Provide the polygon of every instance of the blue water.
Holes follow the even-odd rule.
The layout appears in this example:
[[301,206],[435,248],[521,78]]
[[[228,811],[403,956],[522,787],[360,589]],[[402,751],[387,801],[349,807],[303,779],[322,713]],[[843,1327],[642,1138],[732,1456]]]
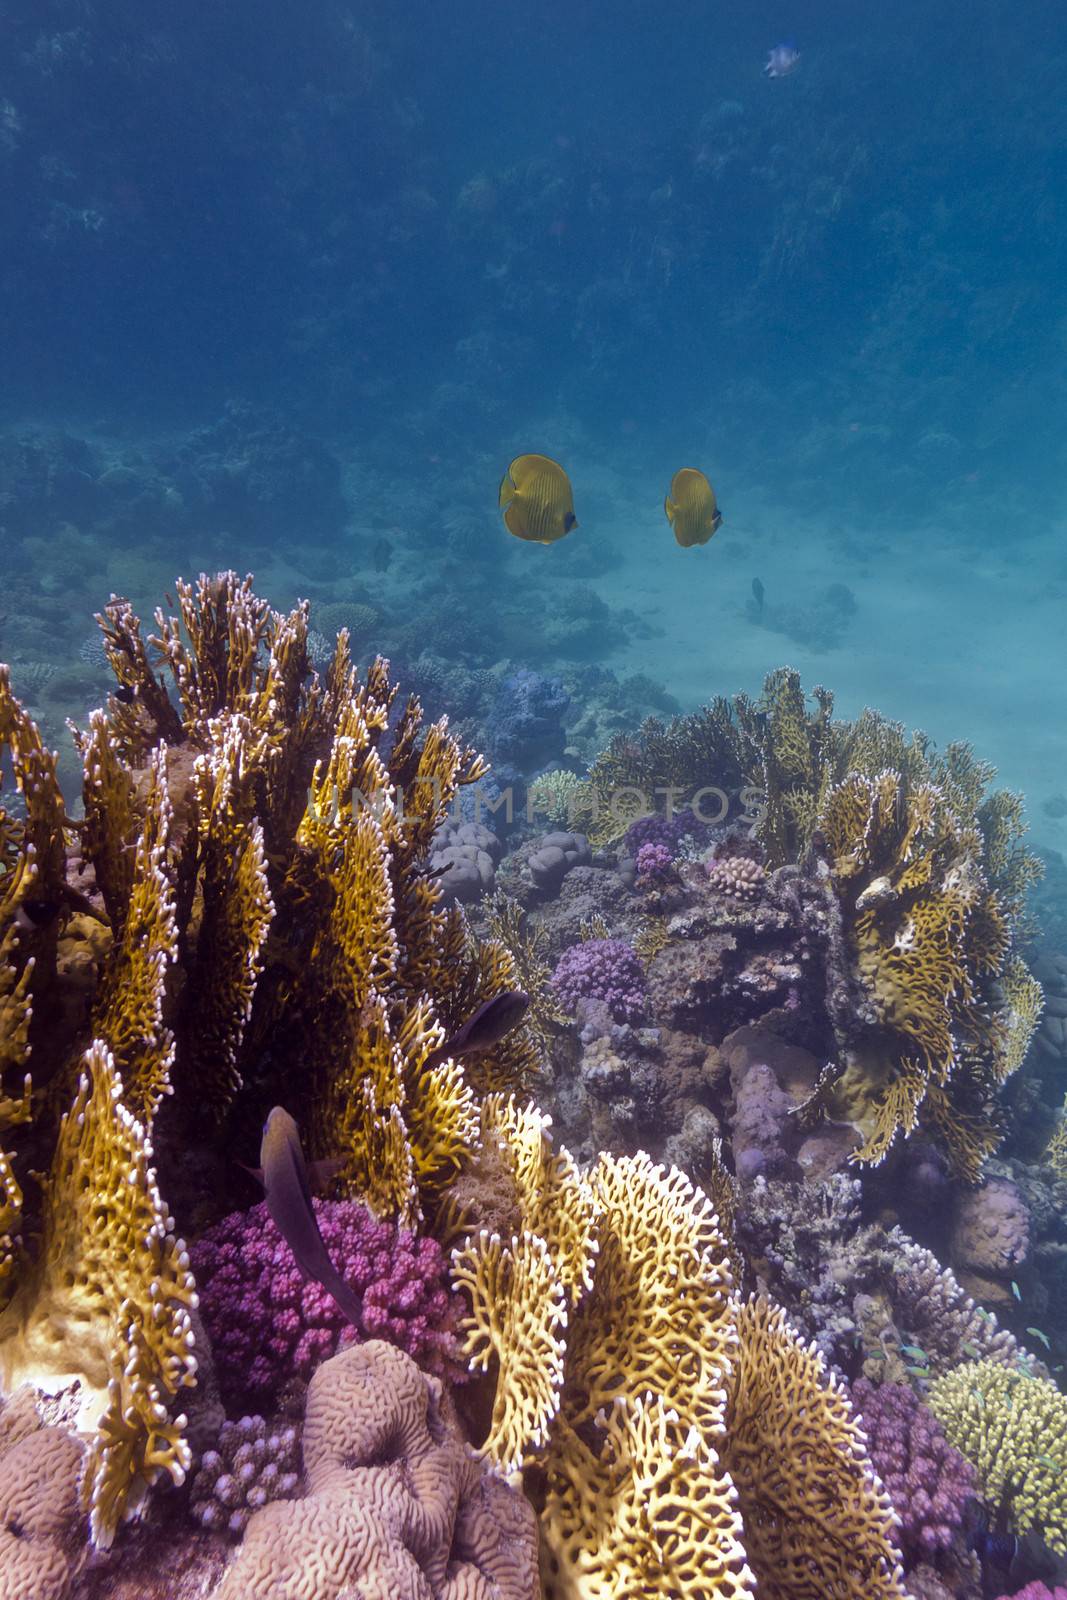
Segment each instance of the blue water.
[[[589,667],[646,675],[684,707],[745,686],[785,660],[834,689],[845,713],[868,702],[945,740],[969,737],[1027,796],[1038,842],[1067,848],[1064,706],[1064,355],[1067,342],[1067,38],[1059,5],[990,3],[643,3],[431,6],[231,3],[215,7],[4,0],[0,7],[0,349],[0,514],[9,566],[0,657],[57,671],[31,699],[60,744],[64,715],[82,715],[94,692],[79,666],[93,611],[113,588],[150,610],[177,573],[224,564],[251,569],[278,604],[307,593],[319,605],[370,596],[386,649],[412,654],[412,623],[443,668]],[[564,544],[543,550],[510,540],[496,514],[496,484],[512,456],[531,449],[557,456],[571,475],[580,527]],[[680,551],[661,513],[664,491],[681,465],[707,470],[727,517],[706,548]],[[761,74],[769,48],[787,38],[802,52],[795,73],[773,82]],[[762,622],[749,611],[754,577],[768,596]]]

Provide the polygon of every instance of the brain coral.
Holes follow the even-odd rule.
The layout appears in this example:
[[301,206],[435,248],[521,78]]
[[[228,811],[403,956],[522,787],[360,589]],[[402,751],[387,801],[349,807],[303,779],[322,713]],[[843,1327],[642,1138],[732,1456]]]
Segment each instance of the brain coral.
[[303,1438],[306,1497],[272,1503],[251,1517],[242,1546],[214,1596],[214,1600],[345,1600],[359,1596],[409,1600],[534,1600],[538,1593],[536,1522],[528,1501],[493,1474],[483,1473],[441,1414],[439,1381],[425,1376],[404,1353],[381,1341],[345,1349],[317,1371],[309,1386]]
[[[241,1404],[270,1401],[293,1376],[307,1380],[320,1363],[335,1353],[348,1326],[339,1308],[316,1280],[305,1280],[262,1202],[245,1212],[231,1213],[203,1235],[190,1251],[201,1296],[201,1313],[211,1338],[222,1395]],[[362,1336],[387,1339],[405,1350],[426,1369],[441,1372],[449,1366],[454,1352],[451,1297],[446,1286],[446,1261],[437,1242],[377,1220],[357,1202],[314,1200],[316,1216],[331,1259],[363,1304]]]

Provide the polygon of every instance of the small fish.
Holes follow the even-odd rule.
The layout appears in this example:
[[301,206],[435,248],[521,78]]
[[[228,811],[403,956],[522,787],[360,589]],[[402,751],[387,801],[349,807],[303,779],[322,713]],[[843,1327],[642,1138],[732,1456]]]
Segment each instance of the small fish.
[[34,898],[30,897],[20,902],[14,913],[14,922],[25,932],[30,932],[51,924],[59,915],[62,905],[62,898]]
[[483,1053],[492,1048],[520,1024],[529,1007],[529,997],[520,990],[507,990],[480,1005],[453,1035],[427,1057],[424,1068],[435,1067],[446,1059]]
[[1012,1293],[1017,1300],[1021,1302],[1022,1296],[1019,1288],[1015,1280],[1011,1280],[1010,1285]]
[[757,577],[752,580],[752,592],[756,605],[757,615],[762,616],[764,608],[765,596],[764,586],[761,580]]
[[767,62],[763,69],[764,74],[770,78],[780,78],[790,75],[797,67],[800,57],[800,52],[792,42],[784,42],[773,47],[769,52]]
[[136,695],[136,688],[124,685],[120,685],[111,691],[114,698],[121,703],[125,705],[130,705],[135,701]]
[[926,1366],[907,1365],[904,1370],[910,1375],[920,1378],[925,1378],[927,1379],[931,1377],[930,1369]]
[[508,531],[518,538],[547,545],[562,539],[578,525],[573,506],[573,492],[567,473],[555,460],[538,454],[527,454],[513,460],[500,484],[499,501]]
[[925,1351],[920,1347],[903,1343],[900,1348],[904,1354],[914,1359],[928,1365],[929,1359]]
[[361,1305],[331,1261],[314,1212],[308,1177],[296,1122],[282,1107],[275,1106],[266,1118],[261,1145],[261,1171],[258,1175],[263,1185],[268,1212],[291,1251],[302,1273],[319,1282],[348,1320],[356,1327],[362,1327]]
[[961,1344],[961,1349],[967,1354],[976,1360],[980,1359],[980,1354],[976,1346],[972,1343],[964,1340]]
[[1003,1571],[1009,1571],[1018,1555],[1019,1542],[1017,1537],[1009,1533],[991,1529],[983,1519],[972,1536],[972,1546],[982,1561]]
[[707,544],[722,523],[723,516],[717,505],[714,491],[706,475],[698,469],[682,468],[674,476],[664,503],[665,514],[673,528],[678,544],[684,548]]
[[1046,1349],[1051,1349],[1050,1341],[1047,1335],[1041,1330],[1035,1327],[1028,1327],[1026,1330],[1027,1333],[1039,1339],[1044,1345]]

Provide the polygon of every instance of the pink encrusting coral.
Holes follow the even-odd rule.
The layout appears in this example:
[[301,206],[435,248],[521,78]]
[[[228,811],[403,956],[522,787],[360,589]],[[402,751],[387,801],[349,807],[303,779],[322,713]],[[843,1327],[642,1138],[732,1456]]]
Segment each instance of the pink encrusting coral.
[[331,1297],[316,1280],[306,1280],[262,1202],[247,1211],[231,1213],[205,1233],[189,1250],[200,1296],[200,1312],[210,1337],[221,1391],[229,1404],[268,1403],[293,1379],[307,1381],[318,1366],[351,1340],[380,1338],[399,1346],[427,1371],[457,1377],[462,1372],[453,1331],[456,1308],[447,1284],[446,1260],[439,1243],[377,1220],[358,1202],[314,1200],[315,1213],[331,1260],[362,1304],[362,1327],[353,1330]]
[[582,999],[596,1000],[607,1004],[616,1021],[634,1023],[643,1020],[646,1007],[646,990],[644,969],[633,949],[623,941],[610,938],[594,938],[579,942],[564,951],[550,980],[563,1006],[574,1015]]
[[852,1385],[852,1402],[867,1438],[870,1457],[900,1519],[899,1542],[907,1566],[952,1548],[965,1526],[968,1504],[976,1492],[974,1473],[969,1463],[950,1444],[937,1418],[908,1385],[888,1383],[876,1386],[862,1377]]

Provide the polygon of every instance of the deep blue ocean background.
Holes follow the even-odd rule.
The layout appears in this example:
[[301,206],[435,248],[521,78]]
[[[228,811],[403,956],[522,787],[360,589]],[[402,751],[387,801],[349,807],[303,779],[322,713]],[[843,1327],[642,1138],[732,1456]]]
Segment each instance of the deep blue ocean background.
[[[364,653],[383,647],[421,689],[476,725],[490,702],[486,675],[522,667],[567,676],[569,695],[609,708],[599,727],[746,688],[785,661],[835,690],[843,714],[869,703],[938,739],[968,738],[1026,796],[1037,843],[1067,849],[1066,688],[1067,27],[1059,3],[685,3],[334,3],[0,0],[0,351],[0,520],[5,560],[0,652],[57,745],[99,692],[91,615],[113,589],[149,612],[177,574],[228,565],[251,571],[277,605],[307,594],[324,636],[348,620]],[[579,529],[547,550],[510,539],[495,508],[498,481],[512,456],[532,449],[558,457],[572,477]],[[711,545],[683,552],[663,519],[663,493],[680,465],[706,469],[727,515]],[[769,48],[787,39],[802,52],[795,73],[777,81],[761,73]]]

